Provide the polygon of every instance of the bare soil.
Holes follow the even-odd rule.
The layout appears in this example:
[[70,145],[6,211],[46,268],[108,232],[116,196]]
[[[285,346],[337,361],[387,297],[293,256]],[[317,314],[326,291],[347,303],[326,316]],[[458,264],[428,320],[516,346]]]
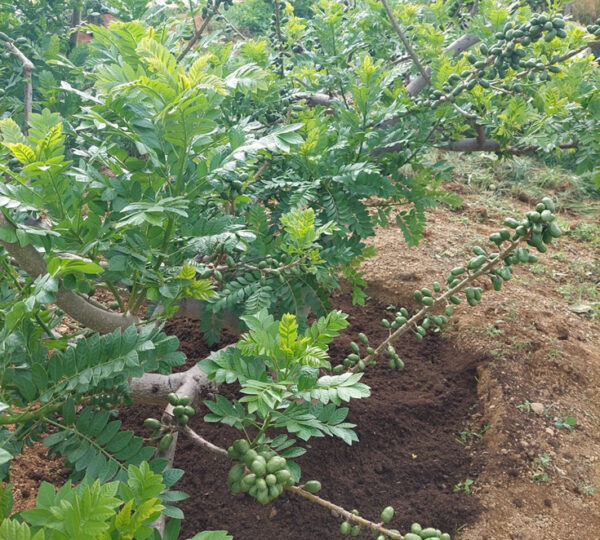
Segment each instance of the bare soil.
[[[376,519],[383,507],[392,504],[397,510],[392,526],[405,531],[413,521],[435,526],[467,540],[571,540],[600,538],[599,471],[600,445],[600,325],[597,318],[569,311],[569,305],[585,303],[587,291],[597,292],[600,281],[600,243],[573,234],[562,237],[540,260],[540,264],[517,268],[516,277],[498,293],[482,280],[484,299],[475,309],[461,304],[447,329],[420,342],[408,335],[396,348],[407,365],[403,371],[390,370],[383,360],[365,373],[365,382],[371,386],[372,397],[350,403],[349,419],[356,424],[360,442],[351,446],[334,439],[311,440],[308,454],[298,459],[305,479],[319,478],[323,485],[322,496],[349,509],[356,508],[367,518]],[[345,292],[332,298],[336,307],[350,313],[352,326],[331,347],[332,362],[339,363],[349,353],[348,342],[363,330],[374,344],[388,332],[379,325],[390,304],[414,309],[413,289],[429,286],[470,255],[473,245],[486,246],[487,235],[500,227],[503,216],[531,208],[518,200],[497,200],[490,194],[471,192],[459,184],[451,186],[465,198],[462,209],[441,208],[430,212],[425,238],[418,248],[407,249],[399,229],[379,230],[373,241],[378,256],[363,263],[371,297],[364,308],[352,306]],[[189,536],[203,529],[228,529],[237,540],[337,538],[340,519],[318,506],[286,494],[264,508],[246,495],[231,496],[224,483],[229,465],[182,440],[175,465],[187,471],[178,487],[191,495],[182,505],[185,515],[184,532]],[[42,479],[60,485],[66,472],[59,461],[45,461],[42,448],[36,447],[21,460],[11,480],[15,485],[16,510],[33,505],[33,494]],[[175,319],[168,327],[179,338],[190,365],[205,357],[208,350],[196,330],[196,322]],[[203,408],[190,423],[202,436],[224,447],[237,437],[236,432],[225,426],[202,423]],[[132,406],[121,414],[126,424],[147,435],[141,424],[146,416],[160,416],[160,410]],[[563,225],[574,228],[586,220],[562,214]],[[576,419],[576,426],[568,427],[568,418]],[[472,480],[467,494],[463,489],[467,480]],[[233,396],[235,387],[223,390]]]

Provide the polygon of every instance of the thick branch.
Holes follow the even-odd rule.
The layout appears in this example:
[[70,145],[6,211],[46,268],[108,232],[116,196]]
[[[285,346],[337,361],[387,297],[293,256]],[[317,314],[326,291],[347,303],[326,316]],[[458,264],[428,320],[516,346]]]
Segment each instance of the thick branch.
[[[138,317],[131,315],[122,315],[96,307],[82,297],[67,289],[60,286],[56,294],[56,305],[71,317],[91,329],[100,333],[109,333],[118,328],[126,328],[139,322]],[[33,279],[47,273],[47,267],[43,258],[32,244],[22,247],[17,242],[13,243],[0,240],[0,244],[7,250],[21,268]],[[4,214],[0,212],[0,227],[7,227],[15,229],[12,223],[7,220]]]
[[[446,53],[453,53],[453,56],[457,56],[480,41],[480,37],[473,35],[467,34],[462,36],[450,44],[445,50]],[[431,68],[427,67],[427,78],[420,74],[412,79],[407,86],[407,90],[409,95],[414,98],[430,84]]]
[[[494,139],[483,139],[476,137],[474,138],[464,138],[439,148],[443,150],[468,153],[482,151],[503,153],[509,155],[524,155],[534,153],[541,150],[541,146],[531,145],[523,147],[513,146],[509,146],[502,150],[500,143]],[[578,148],[578,142],[574,142],[558,144],[557,148],[562,149],[574,149]]]

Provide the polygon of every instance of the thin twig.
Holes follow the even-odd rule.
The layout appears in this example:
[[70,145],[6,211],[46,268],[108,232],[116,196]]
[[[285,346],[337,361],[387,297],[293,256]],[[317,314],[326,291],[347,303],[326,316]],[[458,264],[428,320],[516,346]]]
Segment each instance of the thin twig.
[[[188,53],[193,47],[201,37],[203,32],[214,15],[216,11],[210,11],[207,15],[199,29],[194,34],[187,44],[183,51],[181,52],[177,58],[177,61],[181,61]],[[221,0],[217,0],[217,3],[215,9],[219,6]]]
[[380,0],[394,29],[400,38],[413,62],[421,74],[430,85],[431,81],[429,74],[416,54],[413,48],[400,27],[387,1],[388,0]]

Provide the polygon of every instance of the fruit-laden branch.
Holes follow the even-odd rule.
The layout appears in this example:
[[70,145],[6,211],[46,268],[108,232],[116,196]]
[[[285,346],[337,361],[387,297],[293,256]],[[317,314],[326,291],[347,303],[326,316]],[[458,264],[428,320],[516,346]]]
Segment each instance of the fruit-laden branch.
[[[385,527],[380,523],[375,523],[345,509],[304,489],[300,486],[286,486],[286,490],[299,496],[305,498],[330,510],[349,521],[353,522],[370,530],[376,531],[393,540],[403,540],[403,535]],[[214,454],[227,459],[230,459],[226,449],[217,446],[203,438],[186,425],[183,429],[184,434],[196,445]]]
[[[453,56],[457,56],[480,41],[480,37],[469,34],[465,34],[450,44],[444,51],[448,53],[453,53]],[[414,98],[430,84],[431,68],[427,67],[427,77],[419,75],[412,79],[407,86],[407,91],[410,96]]]
[[12,54],[13,54],[18,58],[22,65],[22,69],[24,81],[24,106],[23,129],[25,135],[28,135],[28,130],[30,118],[32,111],[32,73],[34,69],[34,64],[16,47],[12,41],[7,41],[4,44]]

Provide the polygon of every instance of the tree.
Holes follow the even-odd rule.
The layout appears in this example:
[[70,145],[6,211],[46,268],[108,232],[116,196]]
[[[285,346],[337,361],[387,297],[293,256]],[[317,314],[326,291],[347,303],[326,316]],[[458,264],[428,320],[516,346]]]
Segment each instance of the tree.
[[[521,221],[511,220],[490,238],[496,252],[478,248],[465,266],[452,269],[445,285],[414,291],[423,308],[414,314],[400,308],[383,343],[370,345],[368,336],[359,336],[343,366],[330,366],[327,346],[346,325],[346,316],[330,309],[328,295],[343,277],[352,283],[354,301],[364,302],[364,279],[356,267],[370,253],[363,241],[380,225],[395,219],[410,245],[417,242],[425,224],[425,209],[441,201],[457,202],[439,188],[446,173],[443,163],[431,163],[427,150],[492,151],[504,156],[529,152],[576,151],[580,169],[595,167],[599,150],[597,74],[589,57],[579,56],[593,38],[557,13],[531,15],[531,7],[475,2],[467,14],[443,3],[389,6],[387,1],[346,6],[323,0],[308,21],[297,17],[290,6],[275,4],[273,41],[201,41],[208,22],[224,6],[211,2],[199,27],[163,12],[166,24],[153,27],[137,22],[114,22],[108,27],[89,25],[95,40],[81,48],[80,64],[50,44],[32,63],[11,35],[18,27],[9,21],[3,43],[32,74],[44,63],[60,71],[33,78],[33,88],[49,88],[22,103],[23,116],[0,121],[6,183],[0,185],[1,345],[0,464],[6,477],[11,458],[36,439],[67,459],[80,486],[55,492],[47,486],[36,510],[22,517],[40,537],[41,517],[54,505],[102,495],[103,512],[97,535],[116,530],[141,538],[176,538],[181,512],[169,503],[183,496],[170,489],[181,473],[170,469],[179,433],[234,463],[228,481],[233,492],[246,491],[264,504],[286,489],[337,511],[353,526],[376,530],[384,537],[402,538],[387,526],[388,508],[378,522],[364,519],[317,497],[318,481],[300,483],[300,470],[293,460],[312,436],[332,435],[352,444],[357,439],[342,402],[369,397],[360,373],[385,352],[393,368],[403,367],[392,342],[409,329],[418,337],[445,324],[462,293],[473,306],[483,297],[474,280],[488,275],[497,290],[511,277],[513,265],[537,261],[524,242],[541,252],[561,232],[553,222],[553,202],[546,198]],[[163,322],[177,312],[197,317],[207,339],[216,342],[223,324],[244,332],[236,345],[224,348],[187,372],[172,374],[172,368],[185,362],[175,339],[161,332]],[[245,435],[226,451],[203,439],[186,425],[197,401],[209,386],[238,381],[244,396],[232,401],[217,394],[206,419],[235,426]],[[164,417],[146,421],[156,434],[152,446],[119,426],[109,413],[132,400],[166,405]],[[92,293],[104,287],[115,297],[113,308],[98,303]],[[63,334],[57,329],[66,316],[84,326]],[[1,535],[28,528],[6,518]],[[124,516],[136,516],[136,531],[125,529]],[[288,434],[272,436],[273,428],[284,428]],[[13,16],[34,19],[19,8]]]

